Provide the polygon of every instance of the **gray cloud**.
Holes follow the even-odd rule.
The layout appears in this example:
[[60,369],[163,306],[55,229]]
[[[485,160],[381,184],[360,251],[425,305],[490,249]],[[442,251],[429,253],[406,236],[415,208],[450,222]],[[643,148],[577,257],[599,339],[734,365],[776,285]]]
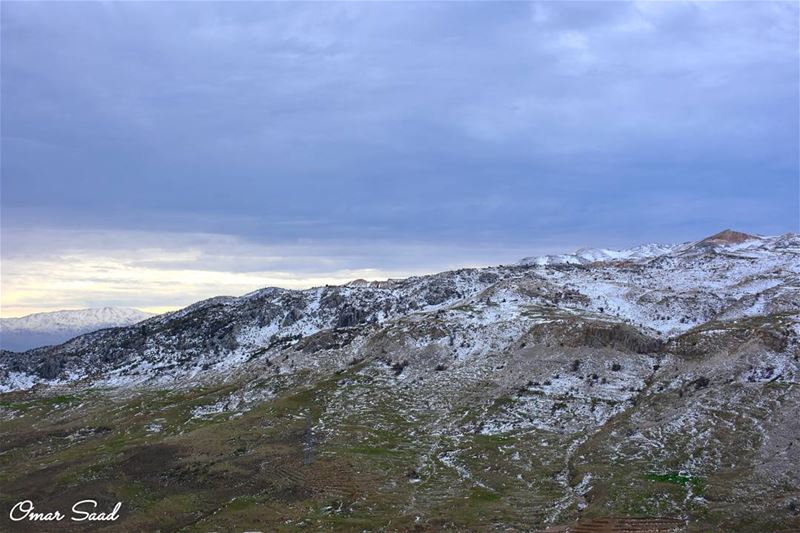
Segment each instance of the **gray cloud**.
[[[755,232],[777,233],[798,228],[798,49],[798,7],[795,3],[738,2],[348,3],[4,3],[2,9],[2,231],[4,242],[21,232],[52,236],[51,228],[116,234],[210,234],[226,236],[238,244],[227,253],[244,254],[247,247],[291,247],[311,240],[318,258],[347,246],[360,249],[355,261],[342,268],[411,268],[383,244],[458,248],[458,262],[481,262],[496,250],[548,249],[572,244],[623,245],[644,241],[689,239],[729,226]],[[208,252],[191,259],[199,269],[219,253]],[[424,270],[442,265],[424,261],[425,253],[413,256]]]

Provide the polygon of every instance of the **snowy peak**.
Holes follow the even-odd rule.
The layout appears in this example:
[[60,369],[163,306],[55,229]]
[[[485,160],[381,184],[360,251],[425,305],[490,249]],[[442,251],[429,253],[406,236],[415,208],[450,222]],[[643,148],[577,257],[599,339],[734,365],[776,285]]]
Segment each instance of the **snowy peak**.
[[582,248],[571,254],[548,255],[544,256],[523,258],[518,264],[522,266],[542,266],[564,264],[579,264],[583,265],[598,262],[621,261],[631,261],[636,262],[649,260],[657,257],[699,252],[703,253],[708,250],[749,248],[763,244],[777,244],[778,240],[787,237],[762,237],[727,229],[699,241],[676,245],[652,243],[621,250],[594,248]]
[[518,264],[522,266],[542,266],[562,264],[586,264],[611,261],[636,261],[649,259],[670,253],[676,250],[680,246],[651,243],[628,249],[618,250],[599,248],[582,248],[571,254],[548,255],[544,256],[523,258]]
[[105,328],[132,325],[155,315],[132,308],[102,307],[96,308],[37,313],[21,317],[0,319],[0,344],[2,348],[17,351],[50,344],[56,344],[85,333]]
[[624,250],[619,250],[586,248],[576,251],[574,255],[583,263],[588,263],[610,261],[633,261],[652,258],[669,253],[675,250],[676,246],[651,243]]
[[78,329],[103,325],[107,327],[122,325],[129,325],[146,319],[155,315],[132,308],[101,307],[103,308],[94,308],[37,313],[20,317],[0,319],[0,326],[4,330],[14,330],[23,329],[33,331],[54,331]]

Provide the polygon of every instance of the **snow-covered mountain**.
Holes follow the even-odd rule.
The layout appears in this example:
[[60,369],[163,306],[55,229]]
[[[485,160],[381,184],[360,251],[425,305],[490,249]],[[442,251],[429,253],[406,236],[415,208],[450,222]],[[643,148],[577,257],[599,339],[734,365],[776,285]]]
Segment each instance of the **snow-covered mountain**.
[[562,254],[527,257],[520,260],[519,264],[523,266],[541,266],[561,264],[587,264],[597,262],[646,259],[666,254],[678,249],[682,245],[668,245],[651,243],[628,249],[620,250],[589,248],[582,248],[571,254]]
[[37,313],[19,317],[0,319],[0,348],[13,351],[21,351],[48,345],[60,344],[79,335],[105,328],[132,325],[155,315],[132,308],[104,307],[96,308]]
[[582,248],[571,254],[563,254],[527,257],[522,259],[519,264],[525,266],[541,266],[561,264],[588,264],[597,262],[620,261],[639,261],[653,258],[669,254],[719,248],[724,248],[730,251],[756,246],[760,243],[762,237],[729,230],[725,230],[719,233],[697,242],[689,242],[681,244],[666,244],[652,243],[621,250],[590,248]]
[[[324,335],[339,335],[348,330],[364,343],[377,331],[390,331],[408,323],[429,323],[431,315],[450,330],[450,337],[466,339],[451,350],[457,357],[482,357],[490,346],[506,346],[525,330],[544,320],[539,314],[564,313],[585,320],[599,320],[628,325],[662,342],[717,319],[731,320],[768,313],[793,313],[800,310],[800,237],[796,234],[765,238],[727,230],[703,240],[675,245],[647,245],[622,251],[582,250],[558,260],[526,259],[516,265],[461,270],[385,282],[356,281],[340,286],[327,286],[304,290],[265,288],[240,297],[218,297],[196,303],[182,310],[157,316],[131,327],[82,336],[58,347],[41,348],[22,356],[0,357],[0,366],[25,367],[26,381],[74,379],[99,372],[110,383],[172,382],[183,377],[211,376],[234,370],[257,354],[261,359]],[[139,322],[147,316],[139,311],[110,309],[40,314],[6,321],[10,331],[42,331],[78,324],[85,330],[115,321]]]
[[217,297],[130,326],[93,332],[60,345],[0,356],[0,416],[9,445],[0,448],[5,494],[36,494],[37,507],[52,508],[81,480],[110,494],[137,494],[119,527],[125,530],[213,530],[310,528],[315,530],[594,531],[791,531],[800,528],[800,417],[800,235],[756,236],[726,230],[703,240],[673,245],[651,245],[623,251],[583,250],[556,260],[525,260],[521,264],[461,270],[385,282],[361,281],[300,291],[268,288],[238,297]]

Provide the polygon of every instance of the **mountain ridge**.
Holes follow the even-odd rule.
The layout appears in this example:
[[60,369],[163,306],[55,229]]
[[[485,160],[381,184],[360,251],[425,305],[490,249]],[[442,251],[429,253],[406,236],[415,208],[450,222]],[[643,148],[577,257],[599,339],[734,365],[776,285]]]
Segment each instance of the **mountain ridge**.
[[289,524],[324,529],[470,530],[561,531],[619,522],[632,531],[782,531],[800,527],[800,471],[800,419],[800,234],[734,241],[681,243],[664,252],[575,263],[510,265],[458,270],[379,283],[367,282],[296,290],[265,288],[240,297],[213,298],[132,326],[92,332],[57,346],[0,355],[0,415],[7,437],[0,448],[4,479],[0,505],[14,505],[9,495],[24,494],[45,508],[56,506],[61,495],[84,485],[96,494],[129,495],[122,530],[190,530],[285,529]]
[[[215,314],[210,324],[192,320],[198,338],[208,337],[208,329],[217,332],[201,346],[192,346],[193,353],[209,352],[230,355],[219,359],[242,359],[241,349],[260,350],[273,344],[283,337],[297,339],[332,328],[336,329],[368,324],[378,325],[411,314],[444,308],[479,296],[482,291],[504,283],[529,282],[525,279],[528,268],[535,267],[531,275],[548,286],[545,290],[545,305],[556,307],[581,308],[581,312],[599,313],[607,319],[636,324],[641,330],[655,336],[668,336],[702,324],[701,318],[691,319],[686,315],[670,321],[659,315],[644,317],[639,307],[653,307],[656,302],[639,301],[632,308],[619,291],[626,286],[611,278],[605,285],[594,284],[583,275],[572,279],[560,273],[565,269],[586,268],[613,269],[606,275],[628,274],[629,268],[682,268],[687,264],[697,271],[695,281],[713,282],[698,268],[705,257],[717,258],[717,252],[734,253],[743,262],[756,260],[760,251],[775,260],[772,245],[791,254],[800,253],[800,235],[791,232],[780,236],[738,238],[731,243],[718,236],[731,234],[729,229],[708,238],[676,245],[645,245],[618,251],[587,254],[584,248],[569,256],[579,259],[559,262],[521,262],[516,265],[464,269],[423,276],[374,282],[356,280],[340,285],[297,290],[269,287],[257,290],[240,297],[222,296],[206,299],[176,311],[148,318],[137,328],[94,335],[105,338],[120,334],[138,338],[128,344],[144,345],[149,340],[137,334],[150,330],[166,331],[171,323],[182,323],[186,317]],[[248,309],[249,318],[241,323],[226,320],[225,312],[228,308],[233,313]],[[90,333],[68,343],[84,344],[93,338]],[[31,350],[36,355],[55,352],[59,347]],[[0,372],[15,357],[0,357]],[[601,301],[623,304],[615,315],[611,304],[601,305]],[[53,378],[53,364],[48,364],[49,369],[39,376]],[[748,313],[743,302],[736,302],[742,313]],[[60,368],[67,359],[56,357]],[[736,271],[737,275],[754,274]],[[748,258],[748,251],[757,255]],[[709,319],[707,310],[702,318]],[[708,298],[718,298],[711,292]],[[698,310],[686,310],[691,315]],[[677,278],[676,285],[685,281]]]

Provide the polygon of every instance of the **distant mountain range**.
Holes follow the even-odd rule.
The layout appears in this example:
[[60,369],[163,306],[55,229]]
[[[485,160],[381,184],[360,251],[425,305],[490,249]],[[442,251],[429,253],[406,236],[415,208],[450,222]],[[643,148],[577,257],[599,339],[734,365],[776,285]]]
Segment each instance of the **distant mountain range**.
[[0,348],[13,351],[22,351],[43,346],[60,344],[79,335],[105,328],[132,325],[155,315],[132,308],[103,307],[96,308],[37,313],[19,317],[0,319]]

